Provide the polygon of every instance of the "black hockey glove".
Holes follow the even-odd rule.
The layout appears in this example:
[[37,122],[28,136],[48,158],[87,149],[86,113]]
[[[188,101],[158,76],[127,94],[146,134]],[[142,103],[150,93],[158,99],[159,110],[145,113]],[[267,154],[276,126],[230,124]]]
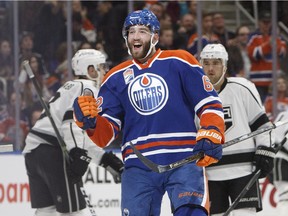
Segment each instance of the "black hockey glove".
[[123,172],[124,166],[123,162],[114,154],[111,152],[107,153],[103,153],[105,154],[103,155],[99,165],[103,167],[108,171],[110,172],[113,177],[115,183],[120,183],[121,181],[121,173]]
[[71,160],[67,170],[70,181],[75,184],[76,183],[81,181],[82,177],[85,173],[92,158],[87,155],[87,150],[76,147],[72,149],[71,149],[69,153]]
[[261,170],[261,173],[259,178],[263,178],[267,176],[272,170],[274,166],[274,162],[275,152],[274,148],[265,146],[258,146],[255,153],[253,163],[254,163],[256,167],[256,170]]

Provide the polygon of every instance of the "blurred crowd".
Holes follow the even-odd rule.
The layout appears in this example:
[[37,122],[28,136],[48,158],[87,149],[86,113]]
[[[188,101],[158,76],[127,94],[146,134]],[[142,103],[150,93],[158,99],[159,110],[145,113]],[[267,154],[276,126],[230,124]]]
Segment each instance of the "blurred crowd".
[[[48,102],[60,86],[69,79],[67,55],[67,46],[72,46],[73,53],[82,48],[93,48],[101,51],[106,56],[111,68],[124,60],[130,58],[127,52],[124,40],[121,33],[124,20],[128,13],[128,2],[110,1],[86,1],[72,0],[72,44],[67,44],[67,20],[66,1],[19,1],[19,18],[25,15],[25,19],[19,19],[20,30],[19,45],[20,50],[19,57],[19,76],[15,78],[14,64],[13,45],[9,31],[0,33],[0,142],[5,143],[15,142],[15,101],[18,100],[21,108],[20,113],[20,140],[24,143],[25,136],[36,120],[40,117],[42,108],[32,83],[21,66],[22,60],[29,60],[32,69],[41,87],[43,99]],[[245,25],[238,26],[235,31],[227,28],[224,15],[220,12],[214,11],[207,11],[203,7],[202,16],[202,36],[197,35],[197,0],[155,1],[134,1],[132,10],[148,8],[158,17],[161,27],[160,38],[157,47],[163,49],[183,49],[189,51],[197,58],[199,52],[198,47],[200,42],[202,47],[210,43],[220,43],[225,46],[229,54],[228,69],[228,76],[243,76],[254,82],[261,96],[263,103],[268,104],[271,113],[272,53],[273,44],[277,45],[277,72],[286,86],[286,66],[283,61],[286,57],[286,42],[277,33],[277,42],[271,41],[271,9],[268,3],[259,9],[258,29],[251,29],[251,26]],[[288,104],[286,87],[284,94],[280,94],[284,102]],[[7,2],[0,5],[4,9],[12,6]],[[20,96],[15,91],[15,84],[20,88]],[[242,6],[250,7],[247,3]]]

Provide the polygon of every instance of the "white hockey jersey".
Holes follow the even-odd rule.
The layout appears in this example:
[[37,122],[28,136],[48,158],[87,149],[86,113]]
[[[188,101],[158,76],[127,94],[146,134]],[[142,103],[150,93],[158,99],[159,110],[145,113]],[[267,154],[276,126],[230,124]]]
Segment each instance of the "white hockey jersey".
[[[223,105],[225,124],[225,138],[226,142],[234,139],[238,137],[249,133],[263,127],[266,127],[273,124],[269,120],[265,112],[265,109],[262,104],[258,91],[253,83],[244,78],[236,77],[226,78],[221,88],[219,95]],[[223,157],[217,164],[207,167],[207,171],[209,180],[226,180],[233,179],[248,175],[252,173],[253,169],[252,163],[256,147],[260,145],[270,146],[270,137],[269,133],[265,133],[252,138],[248,139],[225,148],[223,148]]]
[[[92,159],[95,164],[99,164],[101,158],[105,151],[99,147],[93,142],[91,140],[83,130],[76,125],[73,119],[73,103],[75,98],[83,94],[83,90],[87,88],[91,89],[96,97],[98,93],[98,90],[95,86],[95,82],[90,80],[79,79],[77,80],[67,82],[56,92],[55,96],[50,99],[48,106],[52,117],[56,125],[59,132],[65,143],[68,150],[69,151],[76,146],[88,150],[88,154]],[[23,151],[24,154],[29,152],[36,148],[40,145],[59,145],[55,132],[49,119],[44,110],[39,119],[30,131],[25,140],[26,145]]]
[[[288,124],[286,124],[281,126],[280,126],[275,129],[275,142],[278,144],[280,144],[282,140],[283,140],[285,136],[288,132]],[[283,146],[278,152],[275,157],[277,158],[281,158],[286,160],[287,162],[288,160],[288,139]],[[288,112],[286,111],[282,112],[280,112],[277,116],[275,120],[275,122],[281,121],[285,122],[288,121]]]

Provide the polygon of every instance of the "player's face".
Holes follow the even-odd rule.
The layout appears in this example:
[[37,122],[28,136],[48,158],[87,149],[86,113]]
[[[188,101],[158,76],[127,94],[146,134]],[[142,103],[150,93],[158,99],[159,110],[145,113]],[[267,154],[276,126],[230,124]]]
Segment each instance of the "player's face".
[[146,26],[140,25],[130,26],[128,33],[128,46],[130,50],[131,54],[133,58],[139,60],[144,58],[149,50],[150,46],[150,42],[152,34],[151,35],[150,29]]
[[91,78],[93,78],[93,79],[98,77],[98,74],[95,68],[94,69],[94,65],[93,67],[92,65],[88,67],[88,73]]
[[223,73],[224,67],[221,59],[204,59],[203,62],[203,69],[206,75],[207,75],[213,85],[214,84],[218,82],[218,81],[221,77]]

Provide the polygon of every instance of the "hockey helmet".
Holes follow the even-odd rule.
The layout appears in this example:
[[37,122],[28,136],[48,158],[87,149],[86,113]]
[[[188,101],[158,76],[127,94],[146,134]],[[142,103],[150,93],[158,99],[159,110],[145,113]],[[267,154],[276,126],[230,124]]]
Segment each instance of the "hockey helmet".
[[228,54],[225,48],[222,44],[207,44],[203,49],[201,53],[200,54],[200,60],[201,64],[203,63],[203,59],[221,59],[223,63],[223,65],[227,65],[228,58]]
[[160,31],[160,24],[155,14],[149,10],[148,9],[144,9],[142,10],[138,10],[130,13],[125,19],[122,33],[124,38],[126,39],[127,37],[127,32],[130,26],[139,25],[144,25],[148,27],[152,33],[155,33]]
[[106,62],[106,59],[103,53],[97,50],[93,49],[81,49],[77,51],[72,59],[72,69],[74,70],[74,74],[77,76],[85,76],[92,80],[97,80],[97,79],[90,77],[88,73],[88,67],[92,65],[98,73],[99,76],[101,72],[100,69],[101,66],[107,73],[108,69]]

